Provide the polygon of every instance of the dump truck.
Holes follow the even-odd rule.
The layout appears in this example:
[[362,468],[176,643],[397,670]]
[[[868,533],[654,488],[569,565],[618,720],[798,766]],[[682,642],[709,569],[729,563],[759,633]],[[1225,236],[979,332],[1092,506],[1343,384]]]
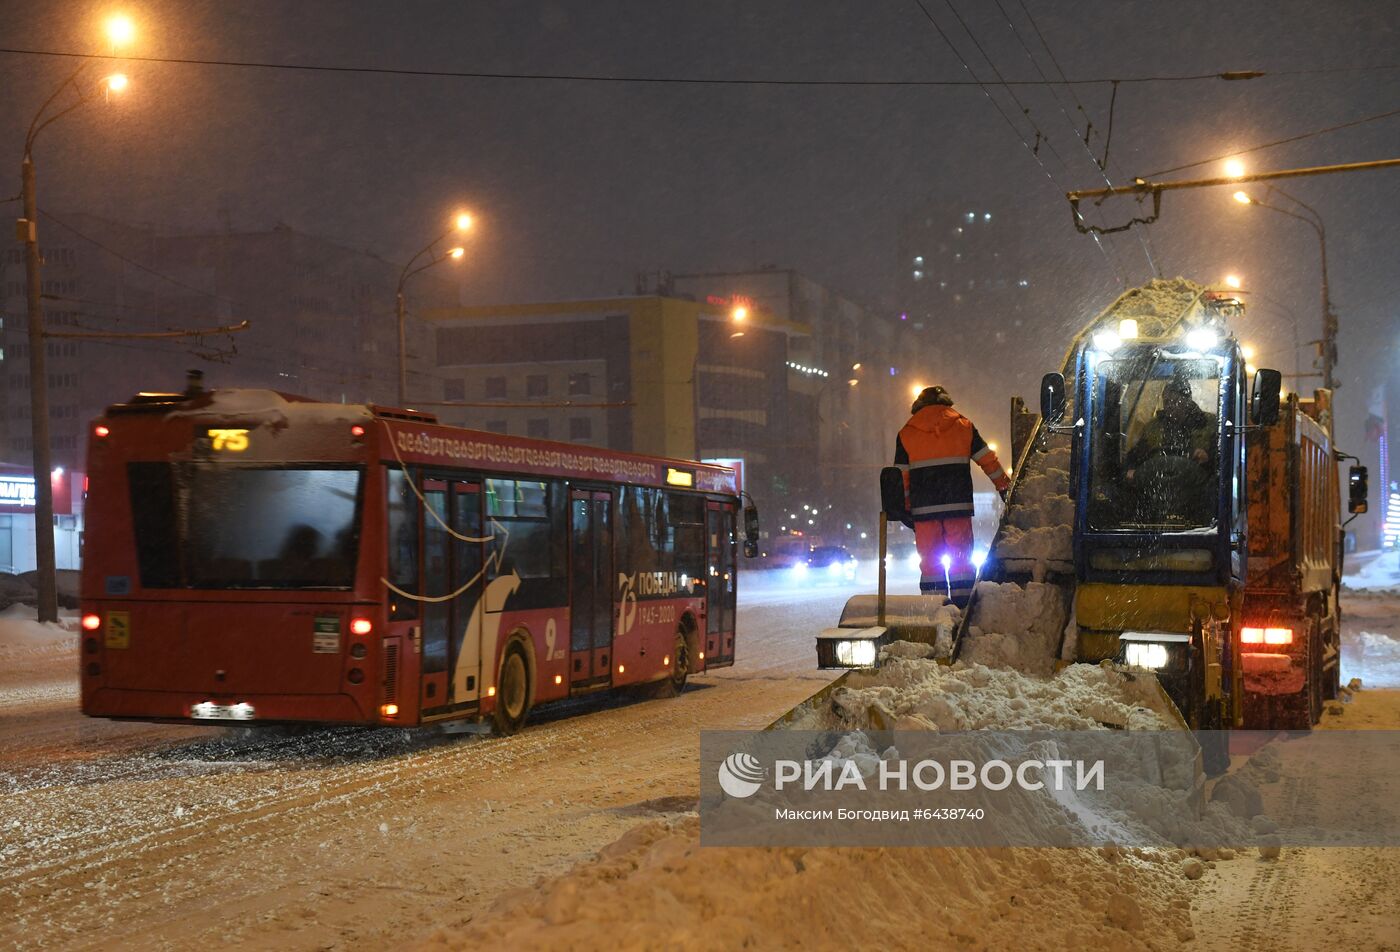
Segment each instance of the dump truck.
[[[1337,460],[1348,456],[1336,452],[1332,439],[1332,394],[1318,389],[1311,398],[1288,393],[1279,425],[1247,433],[1248,556],[1240,638],[1244,727],[1306,729],[1320,719],[1323,701],[1336,698],[1340,688],[1340,649],[1341,615],[1339,593],[1344,554],[1343,526],[1337,523],[1341,497]],[[1354,513],[1365,510],[1366,468],[1354,465],[1349,471],[1348,509]]]

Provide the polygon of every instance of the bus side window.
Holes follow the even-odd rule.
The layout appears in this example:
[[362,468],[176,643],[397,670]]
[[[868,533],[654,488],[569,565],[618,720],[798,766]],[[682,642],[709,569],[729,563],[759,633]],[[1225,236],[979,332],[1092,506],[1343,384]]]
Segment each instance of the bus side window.
[[[397,588],[410,593],[418,593],[419,584],[419,505],[404,470],[388,469],[387,474],[387,514],[388,580]],[[390,618],[395,621],[418,618],[418,603],[389,589],[388,597]]]

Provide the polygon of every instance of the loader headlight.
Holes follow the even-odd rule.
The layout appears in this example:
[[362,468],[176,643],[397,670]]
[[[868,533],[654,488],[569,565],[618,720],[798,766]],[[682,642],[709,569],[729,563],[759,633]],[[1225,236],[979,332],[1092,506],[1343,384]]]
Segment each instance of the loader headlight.
[[846,640],[837,642],[835,648],[837,664],[844,667],[868,667],[875,665],[876,655],[876,643],[872,640]]
[[1160,672],[1164,669],[1185,670],[1190,646],[1190,636],[1184,633],[1172,632],[1130,632],[1120,634],[1120,648],[1118,660],[1126,665]]
[[1129,666],[1153,669],[1160,669],[1166,665],[1168,657],[1166,646],[1159,644],[1141,644],[1133,643],[1125,646],[1125,661]]

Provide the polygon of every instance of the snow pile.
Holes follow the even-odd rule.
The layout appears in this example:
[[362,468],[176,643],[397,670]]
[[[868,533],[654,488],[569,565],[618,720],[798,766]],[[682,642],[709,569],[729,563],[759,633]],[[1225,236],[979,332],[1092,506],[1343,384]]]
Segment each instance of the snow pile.
[[1053,673],[1065,624],[1067,611],[1062,590],[1054,585],[1032,581],[1023,586],[1013,583],[978,582],[972,617],[962,645],[961,657],[966,661],[996,667],[1012,668],[1025,674],[1047,676]]
[[69,613],[61,613],[59,623],[39,623],[35,618],[35,609],[21,605],[13,605],[0,612],[0,660],[7,660],[23,655],[37,655],[69,652],[76,646],[77,630],[77,618]]
[[1172,279],[1155,279],[1142,286],[1131,291],[1110,310],[1106,312],[1105,317],[1115,319],[1132,318],[1138,321],[1140,336],[1162,337],[1191,305],[1193,301],[1206,287],[1181,277]]
[[1350,592],[1382,594],[1400,594],[1400,553],[1391,551],[1382,553],[1343,578],[1343,587]]
[[564,876],[505,894],[490,912],[462,928],[437,932],[421,948],[438,952],[494,947],[625,950],[844,947],[945,949],[1006,948],[1053,951],[1068,948],[1161,949],[1192,939],[1189,905],[1194,888],[1184,871],[1185,853],[1151,849],[970,849],[700,848],[697,817],[641,824]]
[[[7,609],[15,605],[23,605],[33,609],[37,604],[37,572],[30,571],[17,575],[0,572],[0,610]],[[58,603],[61,608],[77,608],[79,603],[80,572],[73,570],[60,569],[55,573]]]
[[1373,687],[1392,688],[1400,687],[1400,640],[1390,634],[1362,631],[1353,639],[1348,639],[1342,645],[1342,664],[1347,677],[1360,680]]
[[828,703],[801,705],[786,728],[796,730],[842,730],[875,729],[955,731],[964,730],[1169,730],[1174,726],[1170,712],[1163,705],[1154,682],[1105,666],[1071,665],[1052,678],[1035,678],[1010,670],[963,662],[951,667],[917,655],[927,646],[902,647],[897,643],[888,648],[882,666],[871,671],[853,671],[842,686],[830,694]]
[[1066,563],[1052,567],[1066,571],[1072,558],[1072,530],[1074,506],[1069,494],[1069,445],[1059,445],[1044,453],[1032,453],[1028,458],[1005,516],[1003,529],[996,545],[996,557],[1012,569],[1021,568],[1013,563],[1023,559],[1044,567],[1053,562]]

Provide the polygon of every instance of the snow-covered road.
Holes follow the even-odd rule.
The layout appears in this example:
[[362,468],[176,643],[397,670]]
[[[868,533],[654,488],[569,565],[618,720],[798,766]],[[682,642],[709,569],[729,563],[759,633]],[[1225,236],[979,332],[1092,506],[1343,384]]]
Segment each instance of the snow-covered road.
[[[76,713],[74,636],[59,627],[0,644],[0,895],[0,948],[190,947],[325,949],[413,946],[434,932],[450,948],[501,901],[528,895],[537,881],[550,881],[614,842],[630,843],[650,821],[690,811],[696,802],[699,729],[761,727],[830,680],[814,668],[813,634],[837,619],[846,588],[797,589],[788,579],[749,574],[741,592],[739,661],[734,668],[697,679],[679,699],[646,702],[596,697],[541,711],[517,738],[456,738],[344,729],[272,734],[87,720]],[[1363,948],[1379,926],[1369,911],[1400,891],[1400,860],[1384,850],[1287,850],[1279,864],[1244,856],[1208,871],[1190,902],[1195,948],[1215,948],[1228,937],[1244,948],[1263,947],[1280,935],[1260,928],[1285,916],[1303,948],[1311,915],[1336,937]],[[1395,635],[1400,595],[1348,593],[1344,678],[1351,678],[1356,652],[1378,672],[1400,659],[1365,656],[1363,633]],[[1400,690],[1373,690],[1370,683],[1328,727],[1400,729]],[[1008,887],[1026,874],[1010,851],[1000,851],[998,880],[985,870],[992,856],[929,858],[922,875],[961,876],[961,866]],[[1095,888],[1168,889],[1161,869],[1111,868],[1094,866]],[[1182,896],[1163,891],[1155,904],[1179,909],[1178,934],[1160,947],[1189,941]],[[1344,909],[1344,894],[1365,886],[1364,908]],[[840,880],[847,852],[831,851],[832,875]],[[767,918],[770,927],[816,914]],[[1086,906],[1085,923],[1104,913]]]
[[700,678],[678,699],[636,702],[623,698],[594,698],[541,711],[516,738],[449,738],[346,729],[280,735],[86,720],[76,712],[73,641],[57,633],[50,644],[24,645],[24,663],[0,675],[0,948],[132,947],[361,948],[395,945],[433,928],[467,922],[502,893],[566,869],[647,817],[692,807],[697,791],[698,729],[761,727],[830,680],[814,666],[813,635],[836,620],[847,591],[835,586],[804,591],[754,573],[747,576],[739,611],[739,661],[733,668]]

